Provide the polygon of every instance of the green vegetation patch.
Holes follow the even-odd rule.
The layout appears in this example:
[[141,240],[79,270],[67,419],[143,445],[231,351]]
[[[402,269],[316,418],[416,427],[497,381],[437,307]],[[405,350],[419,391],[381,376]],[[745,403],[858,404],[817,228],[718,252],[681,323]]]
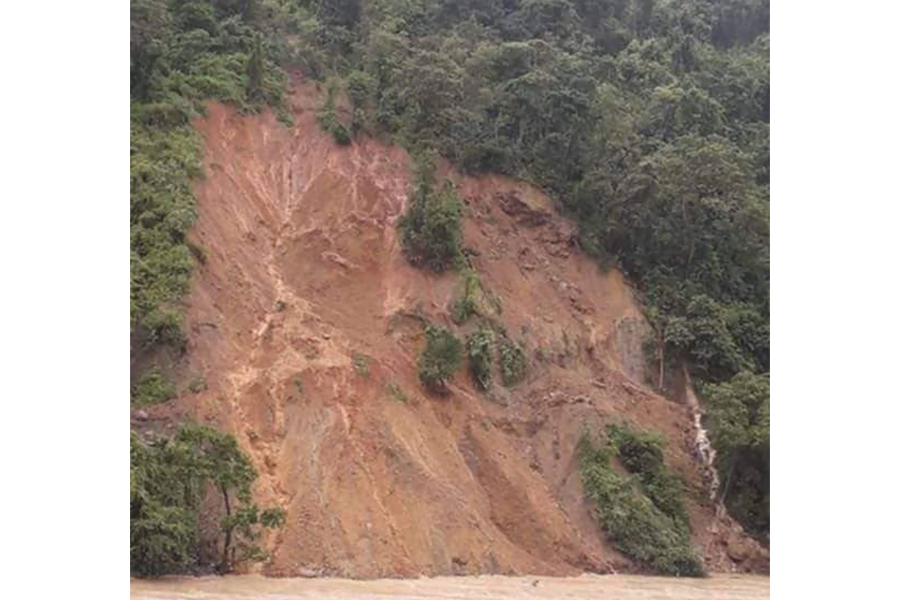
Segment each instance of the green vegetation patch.
[[611,461],[616,449],[606,443],[596,447],[586,434],[579,442],[580,466],[582,481],[586,498],[594,503],[596,515],[608,538],[620,552],[637,563],[640,567],[661,575],[700,577],[705,575],[704,565],[696,549],[691,546],[689,533],[654,503],[631,478],[623,477],[612,470]]
[[683,502],[685,486],[681,477],[669,470],[664,461],[663,451],[666,444],[665,436],[654,432],[637,431],[627,424],[609,424],[606,431],[620,461],[627,471],[637,476],[643,492],[661,512],[669,516],[680,529],[690,532],[690,519]]
[[498,342],[498,350],[501,379],[505,386],[511,386],[523,380],[527,372],[527,364],[524,350],[515,342],[503,335]]
[[282,38],[261,35],[278,17],[278,4],[264,9],[258,0],[243,3],[190,0],[171,2],[164,0],[131,0],[131,219],[131,325],[135,351],[145,351],[167,346],[184,351],[181,302],[188,289],[194,261],[205,262],[205,252],[185,239],[196,216],[191,182],[201,174],[199,141],[188,123],[192,117],[203,113],[206,99],[220,99],[246,111],[255,111],[265,105],[281,107],[288,76],[275,64],[276,57],[285,56]]
[[767,543],[770,522],[769,511],[769,490],[770,384],[768,375],[760,375],[742,371],[728,382],[701,386],[701,393],[705,401],[707,424],[716,453],[716,466],[720,476],[720,496],[732,515],[741,522],[748,532]]
[[447,381],[460,366],[462,359],[462,342],[448,329],[429,325],[426,329],[426,346],[419,358],[418,365],[419,378],[425,386],[433,391],[443,391]]
[[369,363],[369,357],[363,354],[354,352],[352,358],[352,363],[356,373],[362,377],[368,378],[370,374]]
[[400,238],[405,255],[411,264],[428,268],[438,273],[457,266],[460,260],[462,236],[461,225],[462,205],[455,190],[450,182],[446,182],[440,190],[433,190],[434,168],[434,157],[424,153],[417,159],[416,174],[416,182],[408,210],[399,221]]
[[[257,543],[262,529],[279,527],[284,523],[285,511],[275,508],[262,509],[252,501],[251,489],[257,475],[248,457],[240,450],[234,437],[204,426],[182,426],[174,437],[150,443],[131,433],[130,526],[131,573],[137,576],[148,577],[187,572],[191,569],[213,566],[221,573],[231,572],[240,562],[265,560],[266,556]],[[222,506],[215,508],[204,499],[216,495]],[[199,527],[199,522],[211,520],[217,525],[211,529]]]
[[407,403],[409,399],[407,395],[403,389],[397,384],[393,382],[389,382],[385,387],[385,389],[389,397],[399,402]]
[[174,383],[157,368],[151,368],[144,372],[133,386],[131,393],[131,403],[136,406],[143,406],[161,403],[168,401],[176,396],[176,391]]
[[340,145],[349,145],[352,141],[352,137],[350,132],[339,119],[335,105],[335,96],[337,92],[337,81],[331,79],[327,88],[327,93],[326,100],[323,107],[317,116],[317,120],[321,128],[325,131],[331,134],[335,141]]
[[470,371],[475,382],[483,391],[490,388],[493,377],[494,347],[494,335],[490,329],[482,327],[467,337],[466,344]]

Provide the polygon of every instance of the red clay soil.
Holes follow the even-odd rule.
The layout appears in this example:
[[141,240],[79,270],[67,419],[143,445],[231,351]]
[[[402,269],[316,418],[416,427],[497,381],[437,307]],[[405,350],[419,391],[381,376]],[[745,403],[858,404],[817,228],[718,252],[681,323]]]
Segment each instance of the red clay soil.
[[[248,117],[215,102],[195,125],[205,143],[205,178],[197,183],[199,218],[190,237],[207,255],[194,276],[187,317],[189,349],[181,383],[203,376],[208,389],[150,409],[150,421],[187,417],[233,433],[261,472],[255,491],[259,500],[286,509],[286,527],[263,540],[273,559],[258,569],[269,576],[328,575],[363,578],[486,573],[563,575],[633,569],[605,540],[583,498],[574,450],[583,427],[597,432],[607,423],[628,419],[639,426],[663,432],[669,439],[667,459],[688,480],[694,537],[711,570],[767,570],[769,555],[707,501],[689,407],[660,397],[644,384],[641,345],[646,326],[628,286],[617,271],[604,272],[575,247],[575,227],[557,214],[550,199],[532,187],[497,175],[466,179],[452,173],[465,203],[464,241],[488,297],[482,304],[528,352],[529,372],[525,382],[485,395],[461,368],[444,396],[427,395],[417,379],[416,360],[423,343],[421,319],[450,326],[451,302],[461,294],[462,278],[453,272],[439,276],[411,267],[402,255],[395,228],[408,200],[411,161],[403,149],[366,138],[342,148],[316,126],[315,115],[321,96],[313,86],[296,83],[291,97],[296,126],[287,129],[270,112]],[[461,336],[475,325],[456,328]]]

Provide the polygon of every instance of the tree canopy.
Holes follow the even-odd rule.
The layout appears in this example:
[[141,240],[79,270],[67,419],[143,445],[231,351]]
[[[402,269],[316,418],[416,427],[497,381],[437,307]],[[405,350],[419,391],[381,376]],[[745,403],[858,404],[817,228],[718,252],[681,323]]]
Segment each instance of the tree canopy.
[[[237,563],[248,560],[262,560],[266,556],[256,543],[261,529],[281,526],[285,513],[279,508],[262,509],[252,501],[251,486],[258,476],[249,459],[239,448],[234,437],[207,427],[186,425],[172,438],[148,443],[132,432],[131,444],[131,570],[135,575],[156,576],[212,565],[220,572],[230,572]],[[217,515],[217,524],[213,532],[200,532],[200,514]],[[221,509],[209,508],[221,499]]]

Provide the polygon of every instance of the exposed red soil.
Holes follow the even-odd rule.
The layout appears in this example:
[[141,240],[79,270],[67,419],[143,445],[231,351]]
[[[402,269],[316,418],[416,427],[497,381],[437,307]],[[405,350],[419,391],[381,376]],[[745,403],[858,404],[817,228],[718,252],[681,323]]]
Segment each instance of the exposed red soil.
[[395,226],[407,203],[411,159],[401,148],[365,138],[340,148],[314,122],[320,95],[312,87],[297,84],[292,98],[296,126],[289,130],[268,113],[247,117],[215,102],[195,125],[205,141],[205,178],[197,184],[199,218],[191,238],[206,250],[207,259],[194,276],[188,309],[189,351],[183,381],[202,375],[208,388],[151,410],[151,418],[189,417],[234,433],[261,473],[256,490],[260,502],[277,504],[287,511],[286,527],[263,540],[273,559],[262,568],[269,575],[335,575],[361,578],[483,573],[571,575],[586,571],[630,570],[629,563],[605,542],[583,499],[574,451],[583,428],[599,431],[605,423],[627,419],[668,436],[667,460],[689,481],[695,539],[712,570],[767,569],[767,555],[706,500],[689,406],[663,399],[643,384],[642,336],[646,326],[629,288],[618,271],[603,272],[575,247],[573,226],[555,213],[551,200],[530,186],[499,176],[464,178],[450,172],[466,204],[464,238],[484,287],[500,299],[502,326],[528,349],[529,373],[523,384],[488,395],[476,389],[464,369],[456,374],[445,397],[426,395],[416,376],[416,360],[423,341],[420,317],[450,326],[450,305],[460,292],[461,280],[456,272],[437,276],[410,266],[401,253]]

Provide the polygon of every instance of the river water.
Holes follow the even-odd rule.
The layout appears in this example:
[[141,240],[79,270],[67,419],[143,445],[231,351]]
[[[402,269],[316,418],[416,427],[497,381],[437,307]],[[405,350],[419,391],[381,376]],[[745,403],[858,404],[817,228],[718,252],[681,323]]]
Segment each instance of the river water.
[[275,579],[256,576],[238,576],[191,578],[166,578],[154,581],[131,580],[131,600],[278,600],[301,599],[336,600],[493,600],[520,599],[665,600],[749,600],[769,598],[769,577],[748,575],[717,575],[704,579],[693,579],[619,575],[585,575],[571,578],[481,576],[477,577],[444,577],[400,580],[290,579]]

